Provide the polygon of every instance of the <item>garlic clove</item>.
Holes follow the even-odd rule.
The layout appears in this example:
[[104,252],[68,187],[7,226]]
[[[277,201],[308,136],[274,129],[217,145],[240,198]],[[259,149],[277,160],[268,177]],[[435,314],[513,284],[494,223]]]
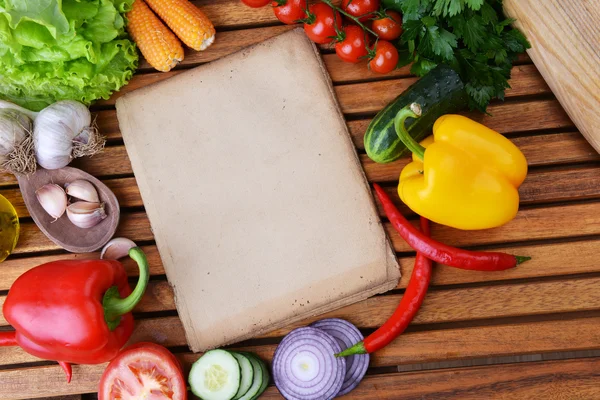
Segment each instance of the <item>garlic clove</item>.
[[104,210],[104,204],[96,203],[91,203],[83,201],[80,201],[73,203],[67,207],[67,215],[70,221],[75,225],[81,228],[86,229],[93,227],[107,217],[107,216]]
[[100,257],[102,259],[117,260],[124,257],[128,255],[130,249],[138,246],[134,242],[127,238],[119,237],[111,240],[104,246],[101,252]]
[[62,216],[67,208],[67,197],[65,192],[59,185],[53,184],[47,184],[35,191],[37,199],[44,210],[52,217],[56,220]]
[[93,185],[89,182],[85,180],[76,180],[72,182],[65,185],[66,194],[77,199],[83,200],[87,202],[96,203],[100,203],[99,197],[97,191]]

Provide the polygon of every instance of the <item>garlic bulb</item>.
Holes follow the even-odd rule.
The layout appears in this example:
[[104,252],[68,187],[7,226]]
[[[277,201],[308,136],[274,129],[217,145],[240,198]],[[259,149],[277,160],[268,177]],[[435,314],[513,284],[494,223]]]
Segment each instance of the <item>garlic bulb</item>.
[[85,180],[76,180],[72,182],[65,184],[66,192],[67,195],[87,202],[98,203],[100,202],[98,194],[94,186],[89,182]]
[[10,109],[18,111],[24,114],[30,119],[32,120],[32,121],[36,119],[36,118],[39,113],[37,112],[31,111],[25,108],[13,103],[4,100],[0,100],[0,109]]
[[33,152],[33,144],[31,136],[32,122],[27,114],[17,109],[8,108],[7,105],[12,103],[3,102],[5,104],[0,104],[0,164],[4,170],[17,174],[24,173],[26,174],[34,172],[36,168],[36,164]]
[[38,200],[43,209],[52,217],[56,220],[62,216],[67,208],[67,197],[65,192],[59,185],[53,184],[47,184],[35,191]]
[[117,260],[124,257],[128,255],[130,249],[138,246],[134,242],[127,238],[119,237],[111,240],[105,245],[101,251],[100,258],[102,259]]
[[83,201],[79,201],[72,204],[67,207],[67,215],[70,221],[75,225],[81,228],[87,229],[96,225],[106,218],[107,216],[104,209],[104,205],[99,203],[91,203]]
[[46,169],[57,169],[66,166],[73,158],[95,154],[103,148],[105,140],[92,125],[91,114],[86,106],[76,101],[68,100],[63,100],[48,106],[39,113],[35,121],[33,137],[34,141],[35,155],[39,164]]

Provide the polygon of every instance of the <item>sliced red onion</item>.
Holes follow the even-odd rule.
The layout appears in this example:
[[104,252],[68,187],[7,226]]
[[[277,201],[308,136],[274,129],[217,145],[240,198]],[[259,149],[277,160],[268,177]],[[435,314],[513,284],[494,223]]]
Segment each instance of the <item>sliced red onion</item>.
[[272,366],[274,381],[281,394],[288,400],[329,400],[335,398],[343,384],[346,368],[346,362],[344,358],[337,358],[333,355],[341,350],[339,343],[330,335],[322,330],[310,327],[302,327],[294,330],[285,337],[275,351]]
[[[342,319],[332,318],[318,321],[310,325],[315,328],[321,329],[335,338],[342,349],[346,349],[358,342],[362,341],[364,337],[358,329],[351,323]],[[361,354],[346,357],[346,372],[343,384],[337,396],[341,396],[346,394],[356,388],[365,375],[369,365],[370,358],[369,354]]]

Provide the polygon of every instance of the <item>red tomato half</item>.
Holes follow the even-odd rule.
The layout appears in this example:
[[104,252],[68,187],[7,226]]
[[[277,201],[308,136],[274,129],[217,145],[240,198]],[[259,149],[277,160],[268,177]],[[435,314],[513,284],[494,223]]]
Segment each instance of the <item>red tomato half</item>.
[[152,343],[143,342],[127,347],[116,356],[109,364],[104,372],[100,382],[98,395],[99,400],[127,400],[142,399],[165,400],[187,400],[187,388],[180,364],[173,354],[162,346]]
[[265,6],[271,2],[271,0],[241,0],[242,2],[243,3],[248,6],[254,8],[259,8]]
[[317,3],[309,6],[309,18],[311,23],[304,23],[304,29],[309,39],[318,44],[327,44],[334,40],[336,33],[336,27],[341,30],[342,22],[342,18],[339,12],[335,11],[335,15],[332,8],[323,3]]
[[379,9],[380,0],[342,0],[342,9],[350,14],[355,17],[360,17],[359,19],[362,23],[373,17],[374,13]]
[[283,1],[279,0],[272,3],[275,16],[282,22],[285,24],[293,24],[306,17],[305,11],[307,7],[307,3],[306,0],[285,0]]

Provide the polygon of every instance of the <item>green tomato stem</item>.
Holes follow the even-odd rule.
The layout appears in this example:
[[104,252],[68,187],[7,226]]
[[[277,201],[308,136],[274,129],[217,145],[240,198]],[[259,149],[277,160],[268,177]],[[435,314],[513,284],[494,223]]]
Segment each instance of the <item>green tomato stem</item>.
[[360,22],[359,18],[353,16],[331,2],[331,0],[320,0],[323,2],[322,3],[326,4],[332,8],[333,10],[337,11],[343,15],[344,15],[353,21],[365,31],[368,32],[374,36],[378,39],[379,37],[376,33],[369,28],[367,26]]

